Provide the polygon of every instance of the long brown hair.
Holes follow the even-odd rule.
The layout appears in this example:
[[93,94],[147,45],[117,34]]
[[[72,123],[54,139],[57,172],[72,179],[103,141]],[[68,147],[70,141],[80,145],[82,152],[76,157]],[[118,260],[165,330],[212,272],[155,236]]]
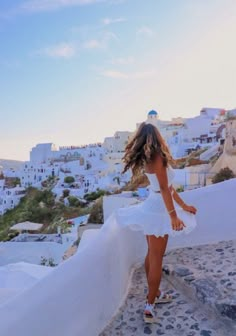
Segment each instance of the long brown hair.
[[158,129],[153,125],[142,122],[133,137],[127,145],[125,149],[125,154],[123,158],[124,166],[123,174],[129,169],[133,170],[132,171],[134,175],[140,172],[144,166],[144,164],[149,163],[154,160],[157,155],[159,155],[163,158],[163,162],[164,166],[168,166],[169,163],[174,163],[174,160],[165,142]]

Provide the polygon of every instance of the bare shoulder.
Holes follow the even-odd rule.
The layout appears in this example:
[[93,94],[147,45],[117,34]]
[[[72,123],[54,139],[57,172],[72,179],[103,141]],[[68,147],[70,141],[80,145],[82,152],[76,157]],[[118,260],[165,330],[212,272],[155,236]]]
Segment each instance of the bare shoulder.
[[155,173],[155,174],[164,170],[165,172],[166,168],[165,166],[164,166],[162,157],[159,155],[157,155],[153,161],[145,165],[145,171],[148,173]]

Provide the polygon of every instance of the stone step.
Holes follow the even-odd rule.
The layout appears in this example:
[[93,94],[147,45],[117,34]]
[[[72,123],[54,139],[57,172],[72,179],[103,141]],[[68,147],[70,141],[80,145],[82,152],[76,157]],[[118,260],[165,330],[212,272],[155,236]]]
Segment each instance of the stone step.
[[125,302],[111,322],[103,331],[99,336],[134,336],[153,335],[176,336],[226,336],[235,334],[231,325],[228,326],[220,320],[212,313],[199,307],[194,300],[190,300],[188,296],[183,292],[176,288],[166,279],[170,279],[163,276],[161,288],[171,293],[174,297],[173,302],[166,304],[160,304],[156,305],[155,309],[158,319],[157,323],[153,324],[146,324],[143,320],[143,311],[147,290],[145,271],[143,266],[136,269],[133,275],[132,284]]
[[198,276],[191,269],[187,268],[182,265],[175,265],[174,267],[171,265],[164,265],[163,270],[165,273],[166,280],[173,286],[177,289],[185,293],[186,296],[191,300],[195,301],[198,305],[202,305],[202,308],[208,311],[222,319],[226,324],[231,323],[236,331],[236,305],[235,296],[231,299],[227,297],[223,297],[217,286],[217,282],[212,280],[211,278],[205,277],[198,278]]
[[214,314],[220,319],[227,324],[231,324],[236,333],[236,241],[228,241],[216,244],[199,246],[188,248],[177,249],[168,253],[164,258],[165,262],[163,269],[169,282],[177,289],[184,292],[189,299],[194,301],[205,309]]

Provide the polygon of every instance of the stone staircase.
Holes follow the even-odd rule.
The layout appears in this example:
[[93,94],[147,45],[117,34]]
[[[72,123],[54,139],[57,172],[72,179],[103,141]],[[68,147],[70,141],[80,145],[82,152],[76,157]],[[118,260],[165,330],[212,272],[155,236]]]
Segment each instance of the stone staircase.
[[195,300],[198,304],[202,304],[203,308],[209,310],[219,318],[236,327],[236,241],[223,241],[216,244],[199,246],[191,248],[178,249],[168,253],[165,259],[164,271],[168,276],[169,281],[176,287],[185,292],[191,300]]
[[167,253],[164,259],[163,276],[161,287],[173,295],[174,299],[172,303],[156,305],[156,311],[158,318],[157,323],[150,325],[144,324],[142,314],[147,290],[145,272],[143,266],[135,270],[133,275],[131,288],[124,304],[110,323],[99,336],[136,336],[147,335],[186,336],[232,336],[236,335],[236,241],[228,241],[215,244],[198,246],[190,248],[182,248],[171,251]]

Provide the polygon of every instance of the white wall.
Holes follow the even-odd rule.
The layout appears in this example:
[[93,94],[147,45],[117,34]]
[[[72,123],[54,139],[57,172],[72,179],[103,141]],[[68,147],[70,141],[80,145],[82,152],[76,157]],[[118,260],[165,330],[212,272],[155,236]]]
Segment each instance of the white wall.
[[112,212],[118,208],[124,207],[127,206],[134,204],[138,202],[137,198],[133,197],[130,197],[132,193],[133,192],[126,192],[128,193],[117,194],[119,195],[105,196],[103,198],[103,206],[104,220],[106,220],[112,213]]
[[5,181],[3,178],[1,181],[0,179],[0,192],[4,189]]
[[176,238],[171,238],[169,242],[169,249],[177,247],[192,246],[218,242],[222,240],[227,240],[236,239],[236,209],[235,205],[236,189],[236,178],[221,183],[210,185],[206,187],[192,190],[181,193],[181,196],[187,204],[191,204],[196,206],[198,210],[197,217],[198,226],[193,232],[188,235]]
[[105,170],[106,174],[107,174],[119,171],[121,171],[123,166],[122,159],[124,155],[124,153],[116,152],[112,152],[114,153],[108,153],[105,155],[104,156],[104,160],[107,164],[106,171]]
[[0,336],[40,336],[44,335],[57,336],[76,336],[80,335],[93,336],[98,335],[112,317],[126,294],[129,282],[131,266],[138,260],[141,252],[139,248],[143,240],[142,236],[121,228],[114,222],[108,222],[90,242],[90,243],[83,247],[72,257],[58,266],[35,285],[0,307]]
[[124,151],[126,144],[133,133],[132,132],[124,131],[117,131],[114,135],[113,137],[107,137],[104,139],[103,148],[107,150],[109,152],[120,152]]
[[217,144],[213,144],[213,146],[212,146],[204,152],[201,154],[200,155],[200,160],[208,160],[217,153],[220,145],[218,144],[220,143],[215,143]]
[[213,119],[224,109],[220,108],[203,108],[200,113],[202,115],[206,115],[210,118]]
[[63,255],[65,251],[65,247],[61,244],[54,242],[7,242],[3,243],[0,243],[0,266],[1,266],[22,261],[28,263],[37,264],[39,265],[41,261],[41,257],[44,257],[48,259],[52,258],[56,264],[57,263],[61,262]]
[[48,160],[52,159],[54,155],[56,152],[56,147],[54,144],[50,143],[45,143],[43,144],[38,144],[34,147],[31,149],[30,156],[30,161],[33,163],[40,164],[46,162],[48,162]]
[[[112,215],[105,223],[97,234],[91,234],[91,239],[86,238],[88,242],[80,247],[75,255],[60,265],[32,287],[0,307],[0,336],[40,336],[44,335],[57,336],[76,336],[80,335],[93,336],[98,335],[114,314],[124,298],[128,288],[131,270],[134,264],[143,260],[146,249],[146,240],[142,233],[121,228]],[[182,193],[182,197],[187,203],[195,205],[198,209],[197,219],[198,227],[188,235],[169,239],[168,250],[176,247],[191,246],[227,240],[236,239],[236,209],[235,204],[236,178],[222,183]]]
[[21,169],[18,173],[21,183],[21,185],[25,187],[34,186],[40,185],[42,181],[47,180],[48,176],[52,176],[54,170],[54,176],[58,176],[60,168],[58,164],[53,164],[55,165],[49,164],[38,164],[30,162],[25,162]]
[[185,123],[187,128],[186,129],[184,132],[184,137],[190,141],[193,138],[199,137],[202,134],[208,134],[210,130],[211,124],[211,119],[207,117],[201,116],[197,116],[199,117],[190,118],[186,119]]
[[104,140],[104,141],[103,145],[102,145],[104,149],[110,152],[114,150],[114,137],[106,137]]
[[17,186],[18,187],[8,189],[8,188],[2,190],[0,187],[0,215],[3,215],[8,209],[12,209],[19,204],[20,200],[24,195],[24,188],[19,187]]

